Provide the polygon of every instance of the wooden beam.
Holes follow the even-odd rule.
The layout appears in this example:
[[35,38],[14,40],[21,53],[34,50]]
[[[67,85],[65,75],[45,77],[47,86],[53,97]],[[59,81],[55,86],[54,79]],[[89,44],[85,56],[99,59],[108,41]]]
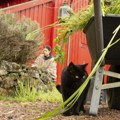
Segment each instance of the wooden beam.
[[30,8],[31,7],[33,7],[41,4],[41,5],[49,2],[53,2],[53,0],[43,0],[45,1],[41,0],[43,1],[39,0],[33,0],[35,1],[31,1],[23,3],[16,5],[5,8],[1,9],[2,11],[9,12],[15,12],[19,11]]
[[120,87],[120,82],[115,82],[113,83],[103,84],[101,88],[102,89],[106,89],[113,88]]
[[114,77],[120,79],[120,74],[118,73],[113,72],[109,71],[105,71],[104,69],[104,75],[111,76],[109,77]]

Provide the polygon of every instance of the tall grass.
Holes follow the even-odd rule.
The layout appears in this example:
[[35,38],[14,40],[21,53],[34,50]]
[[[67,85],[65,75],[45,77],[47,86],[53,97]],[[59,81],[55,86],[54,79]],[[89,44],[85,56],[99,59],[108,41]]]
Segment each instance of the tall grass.
[[43,91],[39,91],[38,96],[39,94],[39,100],[44,102],[48,101],[55,102],[62,102],[62,98],[61,94],[57,91],[55,85],[52,90],[52,91],[45,92]]
[[33,86],[32,87],[28,81],[27,84],[25,84],[21,81],[19,81],[19,83],[17,87],[16,88],[16,95],[14,99],[18,101],[41,101],[45,102],[47,101],[56,102],[54,101],[59,102],[63,101],[62,100],[60,93],[59,94],[55,87],[54,83],[50,83],[53,85],[51,85],[52,89],[51,87],[52,90],[45,90],[47,91],[43,90],[37,90],[37,88]]
[[44,91],[45,90],[40,90],[38,91],[36,87],[32,86],[31,88],[31,84],[30,86],[29,81],[26,85],[22,82],[24,81],[19,81],[18,87],[17,85],[15,91],[15,96],[0,96],[0,100],[9,101],[15,101],[26,102],[30,101],[32,102],[37,101],[48,102],[46,101],[55,102],[62,102],[62,99],[61,95],[57,90],[54,83],[50,83],[53,85],[51,85],[52,89],[51,87],[52,90],[48,90]]
[[15,93],[16,93],[15,99],[18,100],[27,101],[25,100],[31,101],[35,100],[35,99],[37,95],[37,89],[33,86],[31,86],[29,81],[26,82],[26,84],[22,83],[24,82],[19,80],[18,82],[18,86],[17,84],[15,91],[16,89]]

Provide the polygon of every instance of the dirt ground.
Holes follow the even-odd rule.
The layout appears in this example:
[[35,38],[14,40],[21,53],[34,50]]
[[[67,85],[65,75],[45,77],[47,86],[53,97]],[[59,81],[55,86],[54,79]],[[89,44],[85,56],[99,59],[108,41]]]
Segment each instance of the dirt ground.
[[[58,106],[58,103],[54,103],[48,102],[45,103],[41,102],[37,101],[39,102],[26,102],[22,103],[24,102],[7,101],[0,101],[0,120],[33,120],[37,117],[44,113],[46,112],[44,111],[49,111],[54,108]],[[109,108],[105,105],[102,105],[99,109],[98,114],[95,118],[95,116],[92,116],[88,115],[89,106],[86,106],[86,110],[87,112],[83,115],[77,116],[65,117],[61,115],[55,117],[50,120],[120,120],[120,111],[116,110],[112,110],[108,109]]]

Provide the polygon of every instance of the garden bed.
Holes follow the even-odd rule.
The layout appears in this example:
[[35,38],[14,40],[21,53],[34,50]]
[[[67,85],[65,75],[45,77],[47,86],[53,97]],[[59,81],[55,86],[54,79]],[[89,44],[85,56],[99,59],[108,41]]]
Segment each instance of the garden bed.
[[[0,101],[0,120],[33,120],[37,117],[44,113],[46,112],[44,111],[49,111],[54,108],[58,106],[60,104],[53,102],[44,102],[44,103],[39,101],[37,102],[23,102],[7,101]],[[103,106],[100,106],[98,114],[96,117],[90,116],[88,114],[88,110],[89,106],[86,106],[87,113],[83,115],[77,116],[65,117],[61,115],[57,116],[56,117],[51,119],[52,120],[119,120],[120,118],[120,111],[115,110],[111,110],[105,105],[101,105]]]

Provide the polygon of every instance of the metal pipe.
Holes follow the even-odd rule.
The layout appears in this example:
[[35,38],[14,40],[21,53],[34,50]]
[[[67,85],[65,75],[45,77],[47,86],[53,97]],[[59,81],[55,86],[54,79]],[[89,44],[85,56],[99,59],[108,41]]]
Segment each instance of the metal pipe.
[[[97,44],[97,49],[98,57],[97,55],[98,59],[101,55],[102,51],[104,47],[103,36],[103,28],[102,13],[101,4],[101,0],[94,0],[94,13],[95,23],[95,27],[96,41],[95,41]],[[101,65],[104,65],[104,61],[103,64]]]
[[70,61],[70,46],[71,48],[70,41],[70,32],[69,35],[68,41],[68,45],[67,58],[67,65],[69,65]]

